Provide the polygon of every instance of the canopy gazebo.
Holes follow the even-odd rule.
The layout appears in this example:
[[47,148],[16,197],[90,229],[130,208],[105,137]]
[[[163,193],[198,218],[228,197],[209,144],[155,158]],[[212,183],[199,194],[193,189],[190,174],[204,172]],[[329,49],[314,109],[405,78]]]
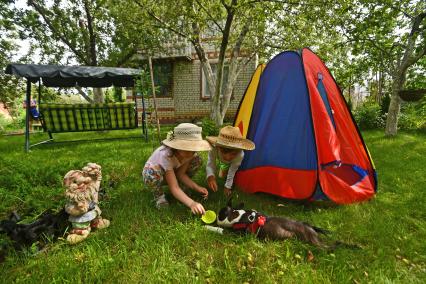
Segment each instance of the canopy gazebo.
[[[28,152],[30,147],[54,140],[51,135],[52,132],[74,132],[79,131],[127,129],[138,127],[137,108],[137,100],[135,95],[133,111],[130,106],[123,107],[122,105],[117,108],[117,104],[97,104],[92,107],[86,107],[91,105],[85,104],[86,112],[84,116],[82,109],[75,106],[63,111],[64,105],[60,108],[56,106],[54,110],[56,115],[61,123],[61,116],[64,121],[56,128],[53,119],[49,126],[53,128],[47,130],[51,139],[30,146],[30,138],[29,123],[30,115],[31,83],[39,82],[39,93],[38,102],[40,107],[40,89],[41,83],[47,87],[93,87],[98,88],[114,86],[119,87],[134,87],[136,78],[140,75],[140,70],[136,69],[124,68],[81,66],[39,65],[33,64],[9,64],[6,68],[5,73],[25,78],[27,79],[26,98],[25,150]],[[144,99],[142,95],[142,131],[147,139],[147,132],[145,120],[145,108]],[[43,117],[42,112],[42,119],[53,118],[51,111],[49,116]],[[130,113],[135,115],[134,120],[130,117]],[[47,126],[43,124],[43,128],[46,132]],[[91,112],[95,118],[91,120]],[[84,123],[88,118],[90,123]]]

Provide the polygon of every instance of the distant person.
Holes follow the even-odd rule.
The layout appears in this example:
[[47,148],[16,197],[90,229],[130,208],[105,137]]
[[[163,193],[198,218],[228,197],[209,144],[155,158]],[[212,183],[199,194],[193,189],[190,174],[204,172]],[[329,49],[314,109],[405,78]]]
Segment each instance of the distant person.
[[[31,99],[30,102],[30,110],[29,125],[29,129],[32,129],[33,127],[33,123],[34,121],[38,121],[40,117],[40,114],[37,108],[37,102],[35,99]],[[24,100],[23,105],[24,109],[26,109],[27,103],[26,105],[26,100]]]
[[208,160],[206,168],[206,172],[208,187],[215,192],[218,190],[218,184],[216,178],[216,173],[219,179],[225,179],[224,189],[224,194],[228,197],[231,195],[235,173],[239,168],[244,157],[244,153],[243,150],[255,150],[255,144],[248,139],[243,138],[238,127],[226,126],[220,129],[218,137],[213,136],[205,137],[211,143],[213,147],[208,156]]
[[146,163],[142,172],[142,176],[144,183],[153,191],[157,209],[170,205],[161,187],[168,186],[172,195],[182,203],[191,209],[192,213],[203,215],[205,211],[204,207],[199,203],[190,198],[180,187],[178,181],[179,181],[189,188],[201,194],[204,198],[208,198],[208,190],[194,182],[191,178],[194,174],[202,165],[202,161],[200,156],[195,152],[202,151],[207,151],[211,149],[209,143],[201,138],[202,128],[190,123],[182,123],[175,127],[173,131],[169,132],[166,139],[162,141],[162,145],[153,152]]

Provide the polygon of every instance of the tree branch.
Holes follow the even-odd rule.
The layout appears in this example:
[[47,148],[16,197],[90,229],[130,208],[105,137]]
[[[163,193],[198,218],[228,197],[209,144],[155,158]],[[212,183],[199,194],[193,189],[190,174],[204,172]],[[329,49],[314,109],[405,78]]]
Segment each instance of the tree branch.
[[134,0],[135,5],[136,4],[142,9],[147,12],[149,16],[150,16],[162,25],[162,27],[171,31],[174,33],[186,38],[192,42],[193,42],[191,37],[188,35],[174,28],[169,25],[163,20],[159,17],[155,15],[152,11],[148,10],[140,3],[136,0]]
[[93,103],[93,100],[84,92],[83,91],[81,87],[80,86],[76,86],[76,88],[80,95],[90,103]]
[[205,11],[208,16],[218,28],[220,31],[221,32],[223,33],[224,31],[222,27],[220,25],[210,13],[202,4],[199,0],[196,0],[197,4]]
[[47,16],[42,8],[32,0],[28,0],[28,5],[32,6],[42,17],[52,32],[53,33],[65,44],[69,47],[78,58],[85,64],[90,65],[86,57],[82,55],[71,43],[60,31],[55,28],[50,20]]
[[93,66],[97,66],[96,41],[96,35],[94,34],[93,25],[93,20],[92,16],[90,12],[89,2],[86,0],[84,2],[84,6],[86,14],[89,34],[89,48],[90,54],[89,54],[92,67]]

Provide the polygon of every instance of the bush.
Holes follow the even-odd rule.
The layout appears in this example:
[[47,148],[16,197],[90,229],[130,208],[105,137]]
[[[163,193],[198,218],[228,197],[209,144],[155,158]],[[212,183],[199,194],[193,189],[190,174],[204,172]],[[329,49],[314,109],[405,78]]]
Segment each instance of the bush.
[[398,128],[405,130],[422,130],[426,129],[426,100],[422,99],[419,103],[403,103],[400,114],[398,120]]
[[207,117],[206,117],[202,119],[202,133],[204,137],[209,136],[217,136],[219,133],[219,127],[217,127],[214,121]]
[[354,110],[354,117],[356,121],[359,128],[362,129],[372,129],[383,128],[385,125],[385,115],[381,114],[381,109],[379,105],[371,103],[366,103]]

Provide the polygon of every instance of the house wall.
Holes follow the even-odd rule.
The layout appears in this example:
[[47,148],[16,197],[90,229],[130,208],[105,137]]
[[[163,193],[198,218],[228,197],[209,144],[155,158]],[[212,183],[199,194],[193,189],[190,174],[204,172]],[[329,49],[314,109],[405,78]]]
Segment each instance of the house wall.
[[[173,68],[173,79],[172,96],[164,98],[157,98],[157,107],[160,120],[162,123],[189,122],[199,120],[204,117],[209,116],[210,110],[210,99],[202,98],[202,74],[200,61],[196,59],[192,59],[191,61],[183,60],[174,61]],[[237,80],[226,116],[229,119],[233,119],[242,97],[250,81],[252,75],[256,68],[256,60],[252,60],[241,71]],[[145,99],[147,110],[153,110],[153,98]],[[141,116],[142,107],[141,100],[138,100],[139,111]],[[127,99],[131,101],[131,94]]]

